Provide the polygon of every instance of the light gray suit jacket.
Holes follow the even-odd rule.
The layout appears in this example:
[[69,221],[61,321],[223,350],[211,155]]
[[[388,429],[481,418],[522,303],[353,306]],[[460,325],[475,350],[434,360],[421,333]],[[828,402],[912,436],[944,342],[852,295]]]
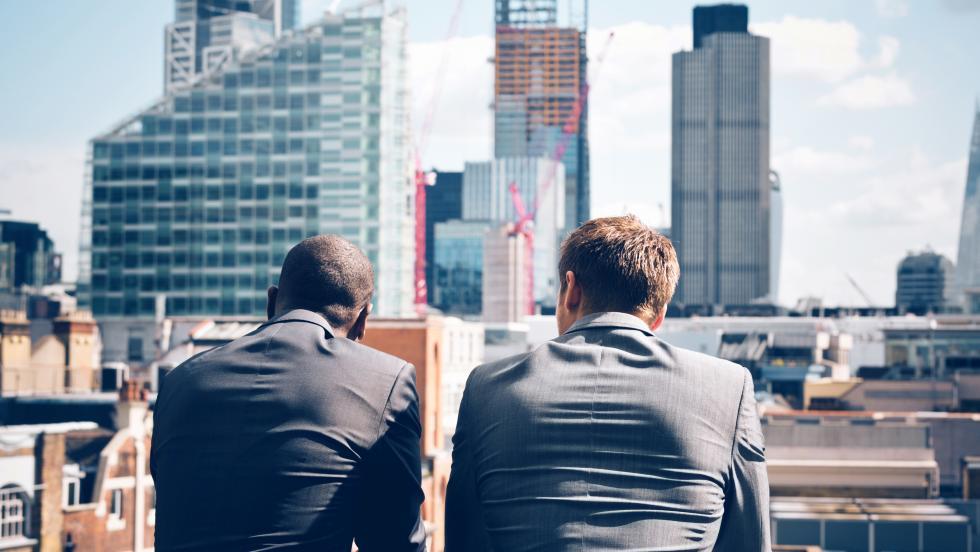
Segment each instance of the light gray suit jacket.
[[768,484],[761,431],[749,371],[736,364],[671,346],[658,339],[640,319],[624,313],[598,313],[581,319],[565,334],[526,354],[478,367],[467,380],[454,439],[453,463],[446,504],[447,552],[586,551],[736,550],[750,552],[770,550]]

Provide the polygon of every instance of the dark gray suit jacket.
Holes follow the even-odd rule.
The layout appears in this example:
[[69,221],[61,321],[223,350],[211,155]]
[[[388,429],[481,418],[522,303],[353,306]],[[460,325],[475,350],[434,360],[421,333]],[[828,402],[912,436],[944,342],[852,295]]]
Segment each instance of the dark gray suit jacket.
[[188,360],[165,377],[155,408],[151,467],[156,487],[156,550],[257,550],[278,549],[350,552],[353,538],[363,552],[425,550],[420,508],[422,501],[420,455],[421,430],[413,365],[344,338],[337,338],[324,318],[310,311],[294,310],[268,322],[247,336]]
[[735,364],[671,346],[659,340],[640,319],[621,313],[601,313],[581,319],[567,333],[527,354],[478,367],[467,381],[454,438],[453,463],[447,499],[447,552],[586,551],[734,550],[752,552],[770,549],[767,478],[762,434],[756,410],[752,380],[747,370]]

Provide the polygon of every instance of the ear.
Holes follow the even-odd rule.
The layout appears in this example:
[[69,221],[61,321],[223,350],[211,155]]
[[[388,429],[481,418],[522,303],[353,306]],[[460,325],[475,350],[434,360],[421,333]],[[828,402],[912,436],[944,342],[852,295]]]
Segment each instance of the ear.
[[275,317],[276,309],[276,305],[277,299],[279,292],[279,288],[274,285],[268,288],[267,293],[267,316],[270,320]]
[[582,304],[583,299],[581,286],[572,271],[565,272],[565,283],[562,301],[565,309],[571,313],[577,312]]
[[360,311],[357,318],[347,333],[347,338],[356,341],[362,340],[366,332],[366,322],[371,309],[370,303]]
[[651,330],[655,332],[663,324],[667,310],[666,305],[660,312],[658,316],[649,326]]

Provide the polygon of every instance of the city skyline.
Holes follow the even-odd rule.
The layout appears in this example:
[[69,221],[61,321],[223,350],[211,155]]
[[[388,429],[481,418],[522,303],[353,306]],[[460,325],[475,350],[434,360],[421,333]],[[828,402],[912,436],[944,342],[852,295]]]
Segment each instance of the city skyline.
[[[843,276],[849,271],[879,304],[890,304],[894,288],[894,269],[906,251],[928,245],[954,259],[966,171],[967,143],[978,77],[966,70],[971,52],[977,52],[977,38],[965,34],[980,18],[977,12],[952,12],[960,4],[949,2],[928,6],[900,2],[826,3],[817,9],[793,2],[779,4],[750,2],[752,31],[773,40],[773,168],[782,175],[785,206],[783,304],[806,294],[822,295],[830,303],[863,304]],[[66,254],[66,273],[74,273],[79,200],[85,137],[105,130],[106,122],[119,120],[157,97],[162,84],[160,27],[172,14],[172,3],[164,2],[154,27],[143,21],[154,16],[154,8],[135,15],[119,4],[113,17],[126,18],[128,27],[111,26],[114,38],[101,41],[125,45],[126,57],[93,54],[98,61],[72,89],[57,84],[73,74],[71,51],[60,60],[40,59],[52,46],[47,44],[2,61],[8,69],[23,76],[22,85],[0,93],[9,130],[4,135],[0,182],[5,191],[4,207],[13,209],[14,218],[37,220],[52,233],[58,249]],[[593,215],[615,213],[626,203],[649,223],[660,227],[658,202],[669,212],[669,55],[690,46],[690,3],[653,10],[635,1],[615,9],[593,7],[590,56],[597,55],[597,41],[614,28],[618,34],[595,84],[591,113]],[[487,106],[493,74],[485,54],[492,51],[492,5],[465,4],[425,162],[442,170],[460,169],[464,161],[488,158],[492,142],[492,116]],[[440,55],[453,2],[408,3],[413,77],[414,125],[429,94],[426,84]],[[39,19],[50,18],[56,31],[73,8],[55,2],[27,11],[22,7],[0,8],[22,28]],[[38,191],[67,199],[57,205],[34,207],[31,196]],[[99,97],[87,88],[92,84],[116,82],[119,89]],[[79,50],[91,53],[96,41],[69,33]],[[315,2],[303,2],[304,23],[316,16]],[[5,38],[23,51],[22,29]],[[38,83],[48,83],[50,90],[34,95]],[[90,109],[65,110],[79,104]]]

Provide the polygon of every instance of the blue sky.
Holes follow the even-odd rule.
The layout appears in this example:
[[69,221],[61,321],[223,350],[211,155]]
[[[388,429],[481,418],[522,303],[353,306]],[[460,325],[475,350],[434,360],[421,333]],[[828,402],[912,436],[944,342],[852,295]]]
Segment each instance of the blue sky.
[[[791,304],[802,295],[820,295],[830,303],[862,304],[844,276],[850,273],[879,304],[892,304],[895,266],[906,251],[929,246],[955,259],[969,132],[980,81],[980,0],[882,0],[820,1],[772,0],[749,2],[753,32],[772,39],[772,165],[782,176],[786,196],[781,301]],[[171,0],[47,0],[36,2],[0,1],[0,53],[0,208],[13,209],[14,217],[42,221],[66,255],[69,274],[74,274],[85,141],[152,102],[162,90],[162,27],[173,17]],[[594,57],[608,31],[616,33],[603,65],[595,70],[591,114],[593,212],[601,215],[634,211],[651,224],[663,225],[662,212],[669,213],[670,135],[670,54],[690,45],[690,15],[694,2],[651,2],[647,0],[592,1],[590,53]],[[459,33],[447,43],[447,28],[457,0],[407,0],[415,122],[429,105],[438,64],[445,55],[448,65],[424,161],[445,170],[460,168],[464,161],[489,157],[492,147],[490,122],[492,1],[463,0]],[[330,0],[303,0],[304,21],[312,21]]]

